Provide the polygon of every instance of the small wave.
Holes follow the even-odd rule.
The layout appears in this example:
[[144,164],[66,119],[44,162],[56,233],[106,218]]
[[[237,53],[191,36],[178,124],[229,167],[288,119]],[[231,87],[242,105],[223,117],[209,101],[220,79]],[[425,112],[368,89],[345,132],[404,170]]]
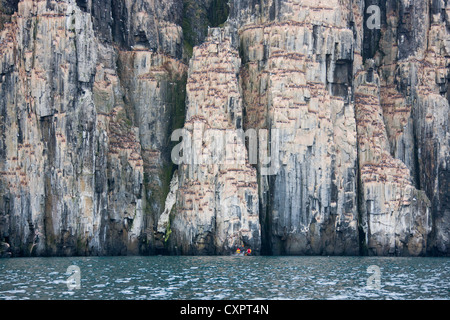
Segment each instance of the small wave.
[[26,290],[8,290],[6,291],[0,291],[0,294],[13,294],[22,293],[26,293]]
[[329,297],[328,300],[347,300],[351,299],[351,296],[343,294],[339,295],[337,295]]
[[137,289],[140,290],[152,290],[152,288],[148,286],[138,286]]
[[64,279],[56,279],[58,280],[51,281],[46,284],[67,284],[67,280],[66,279],[62,280]]
[[120,293],[128,295],[135,293],[134,292],[130,290],[125,289],[125,290],[120,291]]
[[[30,261],[26,259],[12,260],[14,271],[6,270],[0,274],[0,300],[21,299],[52,299],[56,298],[71,299],[77,298],[100,299],[231,299],[300,299],[304,300],[313,299],[347,300],[362,299],[449,299],[449,279],[447,270],[450,260],[417,259],[413,260],[383,260],[382,285],[381,290],[367,289],[366,282],[369,275],[366,271],[366,267],[361,267],[361,259],[344,258],[286,257],[278,258],[252,257],[253,261],[260,259],[260,264],[243,264],[243,259],[225,259],[212,257],[207,259],[187,257],[145,257],[141,258],[112,258],[92,259],[93,267],[89,273],[83,274],[83,290],[67,290],[64,272],[55,272],[64,270],[71,261],[67,260],[63,267],[59,267],[60,260],[45,259],[45,267],[30,269]],[[205,262],[200,266],[196,261]],[[83,268],[83,260],[79,263]]]

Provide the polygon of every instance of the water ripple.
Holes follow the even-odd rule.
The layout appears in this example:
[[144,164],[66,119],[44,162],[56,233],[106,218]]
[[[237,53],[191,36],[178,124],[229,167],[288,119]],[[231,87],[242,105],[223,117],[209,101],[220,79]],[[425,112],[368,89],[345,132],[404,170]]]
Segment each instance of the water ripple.
[[[245,300],[258,299],[327,299],[336,300],[359,299],[450,299],[450,258],[395,258],[341,257],[159,257],[100,257],[78,258],[25,258],[0,260],[0,299],[140,299],[241,299]],[[77,290],[68,290],[66,268],[74,264],[79,266],[81,271],[81,288]],[[367,272],[367,266],[378,265],[381,271],[381,285],[378,289],[367,287],[367,279],[372,275]]]

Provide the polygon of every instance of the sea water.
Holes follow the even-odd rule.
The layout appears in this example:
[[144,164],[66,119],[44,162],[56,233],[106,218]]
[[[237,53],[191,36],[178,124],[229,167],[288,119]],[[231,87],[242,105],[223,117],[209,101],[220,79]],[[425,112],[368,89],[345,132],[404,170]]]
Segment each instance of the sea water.
[[[24,258],[0,259],[0,300],[78,299],[103,300],[119,299],[148,300],[162,299],[167,300],[178,299],[210,300],[231,299],[247,300],[258,299],[280,299],[284,300],[297,299],[331,299],[335,300],[368,299],[450,299],[450,258],[392,258],[370,257],[273,257],[261,256],[239,257],[148,256],[144,257],[77,257],[55,258]],[[73,280],[79,281],[77,287]],[[78,270],[75,275],[72,270]]]

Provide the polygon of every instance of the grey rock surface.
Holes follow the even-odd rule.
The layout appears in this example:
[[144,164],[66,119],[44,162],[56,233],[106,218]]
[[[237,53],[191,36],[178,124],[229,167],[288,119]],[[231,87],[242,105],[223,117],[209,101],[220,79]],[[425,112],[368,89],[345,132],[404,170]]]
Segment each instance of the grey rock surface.
[[[251,247],[255,254],[370,255],[416,256],[450,254],[450,89],[450,2],[431,0],[229,0],[106,0],[0,0],[0,256],[48,256],[154,254],[229,254],[238,247]],[[234,153],[239,161],[199,163],[195,156],[178,165],[171,160],[172,152],[178,142],[170,140],[173,132],[181,127],[192,137],[195,149],[215,159]],[[379,29],[368,26],[370,4],[380,8]],[[219,144],[224,132],[233,132],[229,145]],[[242,140],[242,132],[257,134],[253,142]]]

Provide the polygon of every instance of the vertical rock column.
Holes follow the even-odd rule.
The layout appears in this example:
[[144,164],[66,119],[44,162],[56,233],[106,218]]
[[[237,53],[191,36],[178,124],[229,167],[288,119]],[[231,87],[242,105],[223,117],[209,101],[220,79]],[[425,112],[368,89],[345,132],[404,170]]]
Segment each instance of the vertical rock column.
[[264,146],[272,157],[273,171],[268,174],[259,158],[258,169],[264,246],[269,254],[300,254],[355,255],[359,253],[358,236],[356,126],[351,92],[354,52],[354,38],[352,30],[348,28],[350,16],[350,7],[340,1],[276,1],[260,2],[255,8],[246,1],[232,1],[230,23],[239,28],[240,48],[243,64],[241,74],[246,115],[244,127],[268,130],[271,135]]
[[425,193],[415,188],[408,169],[401,160],[393,158],[389,152],[389,145],[380,102],[380,80],[369,60],[367,70],[357,73],[355,80],[355,90],[356,116],[358,132],[358,151],[359,159],[361,192],[360,196],[361,226],[366,237],[364,242],[367,246],[367,254],[380,256],[391,255],[417,256],[425,254],[427,249],[427,238],[431,228],[430,203]]
[[187,115],[184,129],[191,142],[191,153],[188,149],[183,150],[184,163],[180,164],[177,177],[180,181],[171,185],[176,188],[176,203],[173,210],[165,210],[170,217],[162,217],[166,223],[159,228],[169,234],[168,241],[169,251],[186,254],[229,254],[239,246],[249,247],[257,254],[260,250],[260,238],[259,207],[256,170],[248,164],[246,148],[240,132],[242,117],[242,103],[237,75],[240,67],[240,60],[237,52],[231,45],[231,35],[229,29],[212,28],[209,32],[206,42],[194,49],[194,53],[190,62],[187,86]]
[[[412,2],[402,1],[401,11],[408,13],[403,29],[399,29],[399,56],[403,58],[399,63],[396,82],[401,84],[400,91],[405,96],[407,104],[412,105],[413,130],[415,134],[416,172],[421,189],[425,191],[431,202],[433,226],[428,247],[430,254],[439,255],[450,255],[450,198],[449,194],[450,186],[450,113],[449,97],[450,59],[450,34],[449,30],[450,22],[450,4],[444,1]],[[416,35],[420,30],[424,30],[413,41],[411,35]]]
[[449,126],[449,88],[448,84],[449,68],[449,4],[442,1],[388,1],[382,8],[382,16],[381,37],[376,45],[378,49],[373,56],[375,66],[380,77],[380,99],[391,155],[404,163],[409,170],[412,181],[417,189],[424,190],[431,203],[431,212],[432,227],[427,244],[429,254],[444,255],[449,253],[450,213],[448,191],[450,187],[450,181],[448,168],[450,159],[449,152],[450,135]]
[[17,12],[2,32],[2,77],[0,94],[1,124],[1,225],[1,238],[7,238],[15,255],[74,255],[139,253],[138,240],[143,228],[143,172],[139,137],[126,118],[123,96],[116,70],[117,54],[110,45],[100,43],[96,37],[90,15],[80,10],[74,1],[27,1],[19,2]]
[[185,109],[185,91],[187,66],[176,59],[166,54],[153,52],[142,48],[129,51],[123,50],[119,52],[120,65],[119,74],[126,96],[127,103],[126,110],[127,116],[131,123],[138,128],[138,132],[141,149],[139,153],[142,157],[145,177],[144,181],[146,197],[146,213],[145,218],[146,222],[145,239],[147,243],[147,247],[144,252],[152,253],[163,248],[159,240],[154,240],[154,230],[159,217],[164,209],[164,203],[168,193],[170,180],[172,176],[174,165],[170,159],[170,132],[183,125]]

